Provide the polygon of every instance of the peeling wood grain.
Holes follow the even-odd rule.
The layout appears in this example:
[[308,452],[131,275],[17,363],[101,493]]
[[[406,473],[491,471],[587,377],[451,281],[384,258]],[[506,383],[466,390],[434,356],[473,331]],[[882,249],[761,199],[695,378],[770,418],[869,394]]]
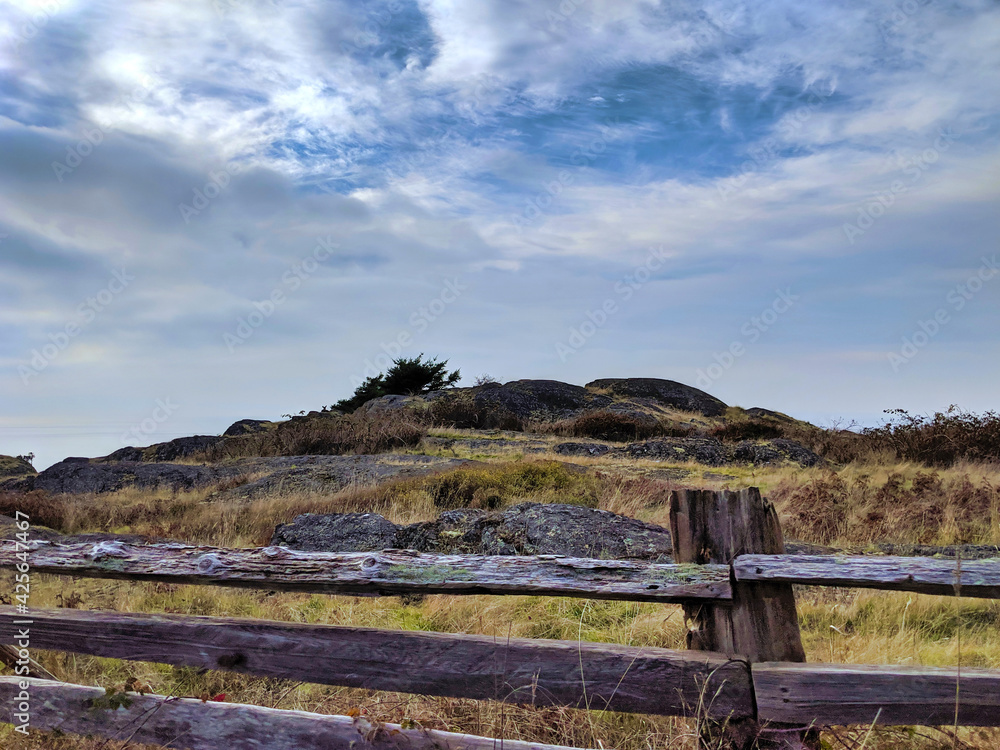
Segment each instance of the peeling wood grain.
[[[679,563],[728,564],[739,556],[749,553],[784,553],[784,543],[775,508],[754,487],[739,491],[682,490],[671,493],[670,518],[675,558]],[[689,649],[715,651],[744,657],[750,661],[805,661],[792,588],[784,583],[756,582],[749,585],[735,585],[732,606],[712,606],[711,602],[685,604],[685,612],[692,625],[688,640]]]
[[928,594],[976,597],[1000,599],[1000,560],[968,560],[960,563],[956,561],[930,558],[875,556],[839,556],[745,555],[735,559],[734,566],[735,580],[825,586],[838,586],[915,592]]
[[[371,725],[364,719],[214,702],[204,703],[196,699],[130,694],[131,705],[114,710],[93,707],[93,702],[105,696],[104,689],[70,684],[29,679],[31,731],[58,729],[63,732],[155,744],[180,750],[383,750],[516,750],[566,750],[558,746],[508,740],[499,740],[434,730],[405,729],[393,724]],[[17,723],[12,708],[13,700],[19,693],[18,678],[0,677],[0,722]]]
[[[423,554],[408,550],[353,553],[300,552],[281,547],[232,549],[174,544],[138,545],[112,541],[95,544],[79,543],[63,545],[46,542],[31,542],[28,560],[33,572],[92,577],[157,581],[352,595],[447,594],[523,594],[674,603],[698,599],[725,600],[731,598],[728,566],[680,565],[553,556],[488,556]],[[12,567],[19,561],[10,549],[0,551],[0,567]]]
[[[751,665],[760,720],[825,725],[871,724],[936,726],[953,724],[955,717],[956,683],[959,679],[958,670],[920,667],[823,664],[762,663]],[[959,694],[958,724],[966,726],[1000,726],[1000,671],[962,668]]]
[[[516,639],[218,618],[73,610],[32,610],[31,647],[117,658],[230,671],[333,685],[430,695],[497,700],[522,704],[567,706],[664,715],[692,715],[703,694],[715,696],[708,713],[718,719],[753,715],[749,671],[744,663],[731,661],[720,655],[586,642]],[[13,639],[12,621],[18,617],[14,608],[0,606],[0,642]]]

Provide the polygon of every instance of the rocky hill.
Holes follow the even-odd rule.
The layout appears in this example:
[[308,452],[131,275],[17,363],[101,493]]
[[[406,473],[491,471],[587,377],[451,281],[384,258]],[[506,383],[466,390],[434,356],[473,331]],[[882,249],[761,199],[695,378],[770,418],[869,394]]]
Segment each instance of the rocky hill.
[[[736,410],[708,393],[677,382],[654,378],[598,379],[582,386],[549,380],[523,380],[439,391],[417,396],[391,395],[371,400],[350,416],[331,410],[309,412],[282,422],[241,418],[219,435],[194,435],[144,447],[125,447],[103,457],[66,459],[36,475],[29,463],[9,458],[0,461],[0,489],[11,491],[43,490],[55,494],[111,493],[125,488],[185,490],[252,475],[243,492],[249,497],[273,491],[335,491],[348,484],[447,468],[450,462],[439,456],[442,451],[488,454],[512,448],[530,454],[550,454],[570,460],[580,457],[700,464],[711,467],[791,462],[811,467],[822,459],[797,442],[783,438],[779,425],[796,423],[790,417],[764,409]],[[728,424],[756,424],[758,432],[748,436],[723,434]],[[473,430],[470,434],[447,437],[427,434],[428,429],[455,428]],[[375,440],[351,442],[360,433]],[[330,455],[346,453],[379,453],[375,455]]]

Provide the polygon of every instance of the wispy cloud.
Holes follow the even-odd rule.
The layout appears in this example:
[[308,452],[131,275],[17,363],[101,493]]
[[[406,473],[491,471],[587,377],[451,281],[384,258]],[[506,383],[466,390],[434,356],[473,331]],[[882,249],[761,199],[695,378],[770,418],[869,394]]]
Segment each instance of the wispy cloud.
[[[802,301],[712,384],[724,399],[815,416],[816,392],[829,412],[862,417],[888,406],[934,409],[964,396],[968,408],[991,408],[996,352],[989,344],[1000,287],[989,286],[914,359],[894,372],[884,356],[940,305],[939,294],[995,253],[1000,94],[990,72],[1000,68],[1000,8],[984,0],[956,4],[920,3],[912,14],[893,2],[806,5],[788,2],[461,2],[392,0],[376,3],[246,0],[220,3],[26,2],[0,4],[0,319],[9,333],[0,341],[1,387],[10,420],[80,423],[114,412],[116,425],[130,425],[166,392],[186,407],[168,428],[216,432],[238,416],[273,416],[330,402],[349,393],[353,374],[409,328],[408,316],[439,294],[443,279],[462,279],[461,313],[441,315],[412,345],[475,371],[584,381],[604,375],[653,375],[685,380],[732,344],[743,323],[772,303],[776,288],[793,288]],[[78,304],[124,266],[137,279],[27,385],[17,373],[73,316]],[[664,247],[664,258],[632,301],[608,315],[563,362],[552,351],[653,248]],[[222,340],[315,245],[320,236],[338,248],[231,353]],[[955,141],[852,243],[843,230],[948,128]],[[42,461],[117,447],[118,432],[91,449],[46,432],[45,447],[0,430],[0,453],[36,452]]]

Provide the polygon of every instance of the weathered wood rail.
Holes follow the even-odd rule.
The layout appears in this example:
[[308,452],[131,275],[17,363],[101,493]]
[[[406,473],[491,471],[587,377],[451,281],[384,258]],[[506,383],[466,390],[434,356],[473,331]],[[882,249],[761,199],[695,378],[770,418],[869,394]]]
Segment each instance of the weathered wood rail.
[[[278,547],[240,550],[175,544],[135,545],[115,541],[92,544],[31,543],[26,553],[0,548],[0,569],[26,565],[35,573],[367,596],[411,594],[523,594],[684,604],[689,627],[688,651],[582,643],[181,616],[69,610],[30,610],[31,647],[360,688],[529,704],[705,718],[704,730],[738,747],[817,748],[817,734],[801,727],[861,723],[940,725],[1000,726],[1000,671],[804,663],[792,584],[854,587],[1000,599],[1000,560],[955,561],[924,558],[786,555],[774,508],[753,489],[740,492],[681,491],[670,498],[676,564],[556,557],[489,557],[421,554],[405,549],[360,554],[300,552]],[[128,711],[85,710],[96,689],[44,680],[29,680],[33,727],[114,736],[139,730],[132,739],[181,748],[397,748],[484,748],[495,740],[363,724],[350,718],[137,696]],[[25,614],[0,606],[0,644],[17,644]],[[15,678],[0,678],[0,700],[14,699]],[[504,741],[509,750],[547,747]],[[5,649],[8,659],[26,657],[17,649]],[[248,738],[264,732],[264,746]]]
[[751,665],[758,716],[766,720],[797,723],[803,720],[818,725],[920,725],[929,726],[952,725],[956,717],[956,694],[958,724],[966,726],[1000,726],[1000,671],[963,668],[961,670],[923,667],[833,664],[759,663]]
[[1000,599],[1000,560],[978,560],[962,561],[925,558],[873,556],[744,555],[733,560],[734,577],[738,581],[830,586],[916,592],[926,594]]
[[[306,748],[356,750],[500,750],[496,739],[425,729],[405,729],[395,724],[371,724],[366,719],[267,708],[258,706],[201,701],[197,699],[131,694],[130,705],[113,710],[96,708],[105,696],[104,689],[28,678],[32,727],[41,730],[57,730],[84,735],[96,735],[189,750],[302,750]],[[11,709],[21,689],[17,677],[0,677],[0,721],[10,720]],[[560,746],[504,740],[503,750],[566,750]]]
[[[534,705],[554,705],[664,715],[691,713],[707,689],[714,699],[708,713],[717,718],[752,716],[753,710],[749,673],[745,664],[718,654],[573,641],[535,640],[190,616],[70,610],[34,610],[31,615],[31,647],[91,655],[229,671],[324,684],[440,696],[493,700]],[[22,618],[13,607],[0,607],[0,641],[13,643],[14,622]]]
[[[119,542],[82,543],[63,545],[35,541],[26,555],[33,572],[91,577],[351,595],[448,594],[524,594],[675,603],[693,599],[731,599],[729,567],[589,559],[554,556],[489,556],[421,554],[408,549],[366,553],[299,552],[282,547],[236,549],[172,544],[138,545]],[[0,551],[0,567],[13,567],[21,560],[12,548]]]

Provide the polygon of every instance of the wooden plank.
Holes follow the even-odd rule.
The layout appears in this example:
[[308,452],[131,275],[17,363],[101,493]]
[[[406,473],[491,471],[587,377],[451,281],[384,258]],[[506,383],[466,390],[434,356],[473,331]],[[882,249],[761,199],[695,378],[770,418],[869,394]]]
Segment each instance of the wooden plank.
[[[670,519],[676,561],[680,563],[711,564],[729,564],[739,556],[755,553],[779,555],[785,553],[782,534],[773,505],[762,498],[755,487],[740,492],[693,490],[674,491],[671,496]],[[756,661],[789,661],[800,662],[805,660],[791,586],[783,583],[755,583],[734,586],[732,606],[715,607],[692,603],[684,608],[693,625],[689,633],[689,649],[716,651]]]
[[[689,649],[715,651],[752,662],[765,661],[805,662],[805,654],[800,635],[794,595],[791,585],[780,583],[732,583],[732,606],[717,606],[710,603],[689,603],[684,606],[688,626],[687,643]],[[670,500],[670,521],[675,557],[678,563],[728,564],[741,555],[751,553],[784,554],[784,543],[775,508],[754,487],[739,492],[727,491],[684,490],[672,492]],[[793,749],[819,747],[819,737],[813,732],[794,731],[780,726],[763,729],[752,717],[715,726],[709,723],[703,728],[703,739],[711,746],[754,748],[765,742],[768,747]]]
[[[49,649],[131,660],[149,661],[350,687],[539,705],[553,705],[666,715],[693,714],[703,695],[710,696],[709,715],[721,718],[753,715],[749,671],[744,663],[730,661],[722,655],[573,641],[515,639],[203,617],[68,610],[32,610],[29,640],[33,649]],[[0,641],[9,642],[15,637],[12,621],[19,617],[13,607],[0,607]]]
[[[33,572],[95,577],[215,585],[353,595],[446,594],[524,594],[658,602],[679,602],[695,599],[728,600],[731,596],[728,567],[644,563],[640,561],[601,560],[555,556],[489,556],[420,554],[407,549],[367,553],[329,553],[293,551],[283,547],[232,549],[171,544],[137,545],[118,542],[59,544],[35,541],[29,545],[28,561]],[[12,567],[20,561],[11,548],[0,551],[0,567]]]
[[745,555],[736,559],[733,565],[736,581],[761,581],[823,586],[839,586],[915,592],[928,594],[976,597],[1000,599],[1000,560],[978,560],[960,561],[930,558],[887,556],[822,556],[788,555]]
[[[105,689],[28,678],[31,732],[54,729],[79,735],[93,735],[186,750],[498,750],[566,750],[559,746],[479,737],[435,730],[405,729],[393,724],[371,724],[364,719],[216,702],[204,703],[198,699],[129,694],[130,704],[114,710],[100,707]],[[17,677],[0,677],[0,721],[20,725],[15,699],[21,693]]]
[[[825,725],[870,724],[874,722],[885,725],[952,725],[955,719],[956,684],[959,679],[959,670],[921,667],[823,664],[762,663],[751,665],[760,720]],[[1000,726],[1000,671],[962,668],[958,696],[958,724],[968,726]]]

